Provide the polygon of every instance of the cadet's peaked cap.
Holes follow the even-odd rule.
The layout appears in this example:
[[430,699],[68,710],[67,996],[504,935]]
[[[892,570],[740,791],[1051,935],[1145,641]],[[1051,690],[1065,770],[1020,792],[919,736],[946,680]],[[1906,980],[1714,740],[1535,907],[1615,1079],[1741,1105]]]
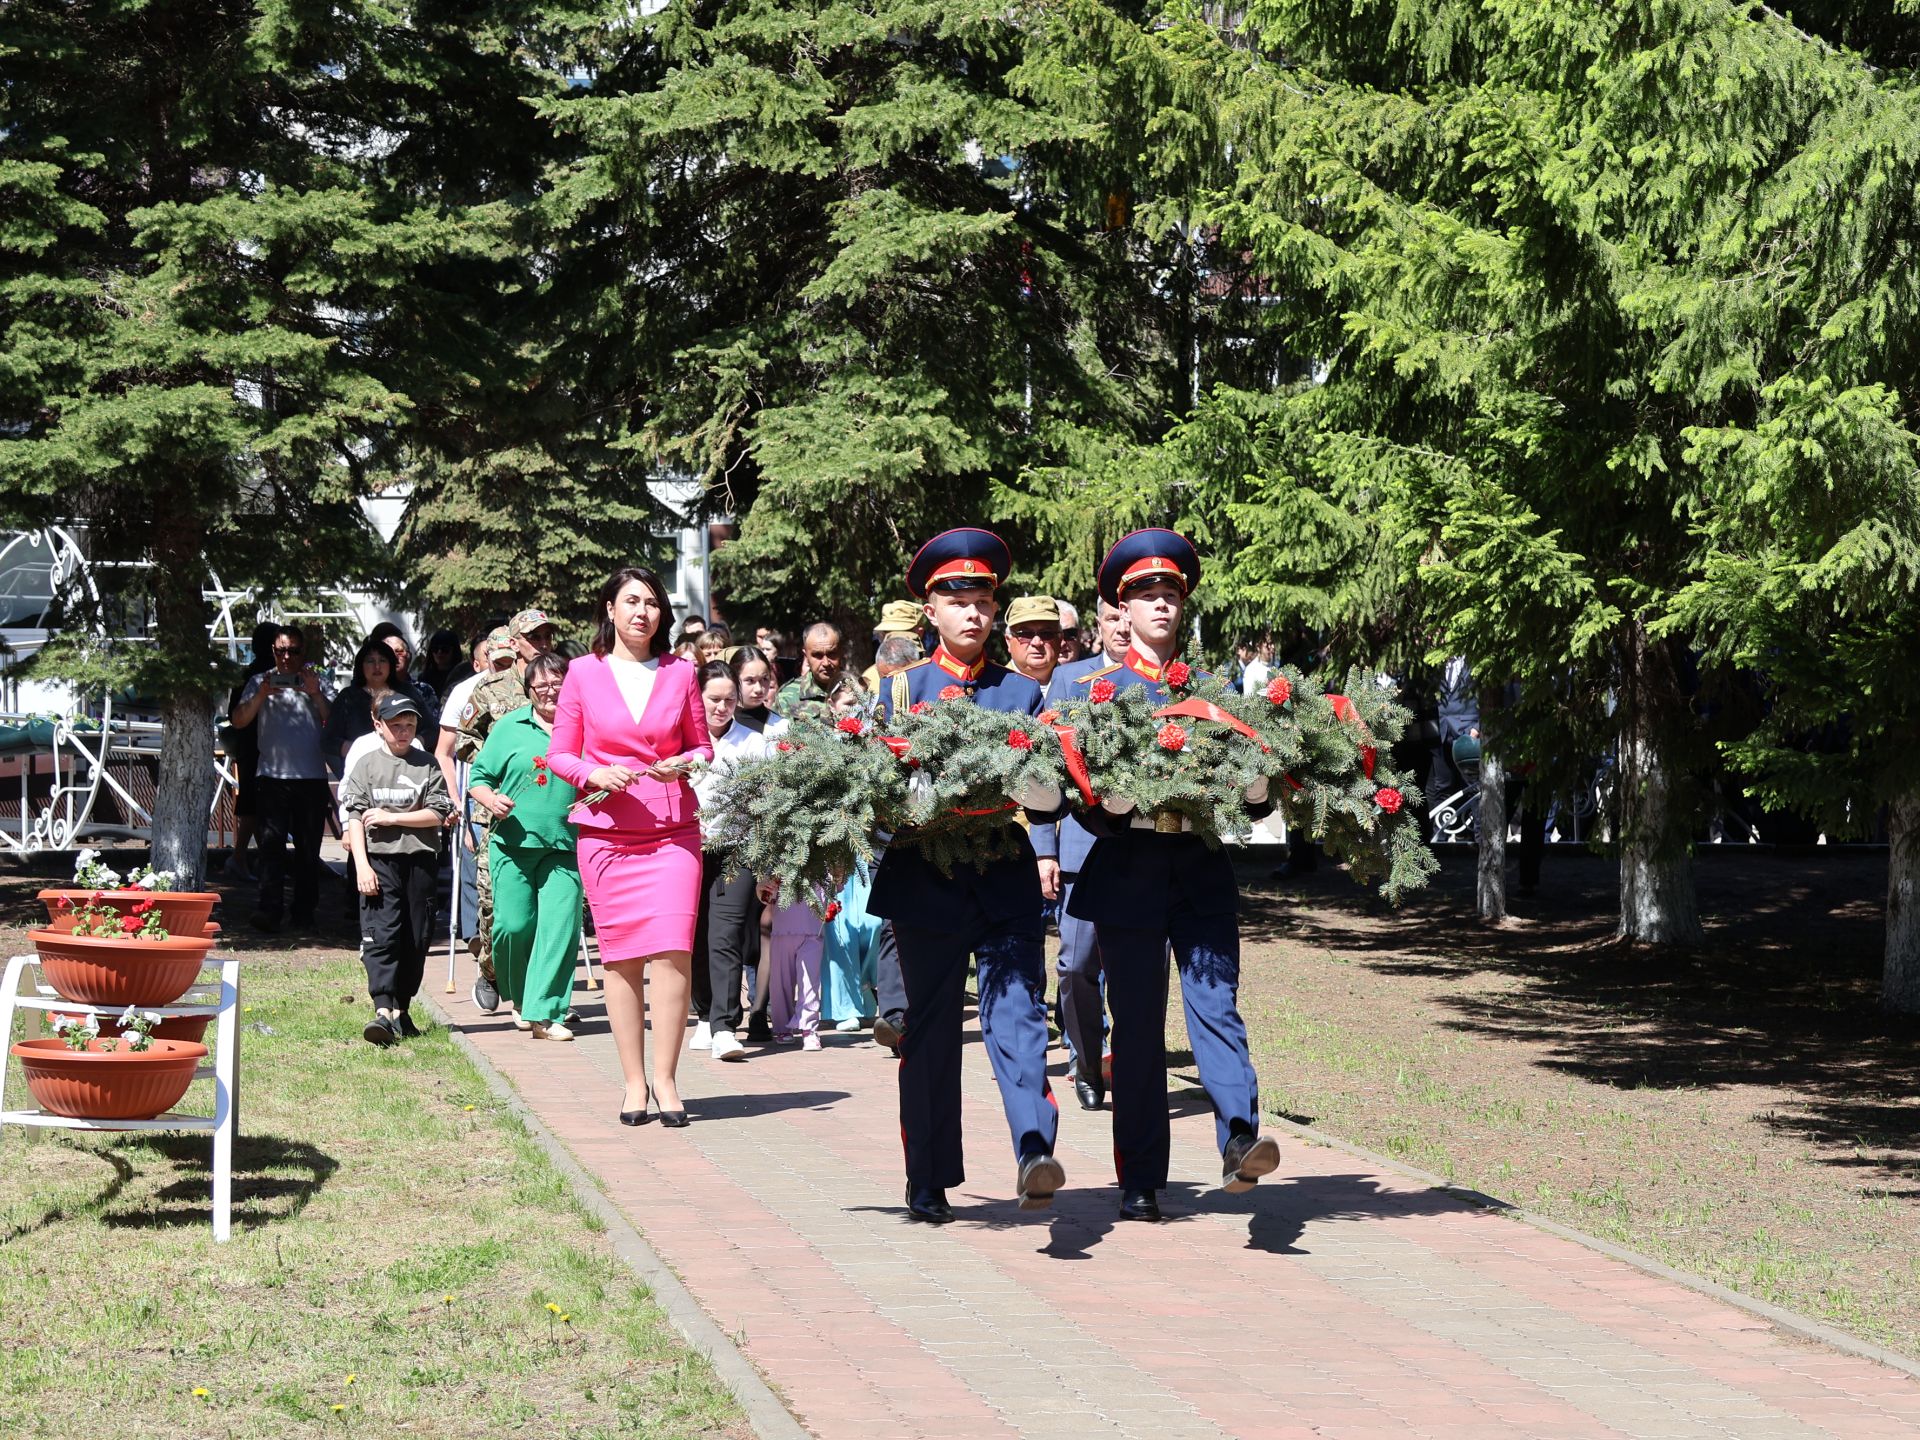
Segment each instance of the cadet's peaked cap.
[[888,601],[883,607],[880,620],[873,628],[874,634],[917,634],[923,626],[924,618],[921,606],[911,601]]
[[935,588],[957,589],[983,585],[996,589],[1011,570],[1011,553],[1005,542],[992,532],[975,528],[956,528],[935,536],[920,549],[907,569],[906,584],[909,594],[922,599]]
[[1156,528],[1139,530],[1122,537],[1110,550],[1098,569],[1098,589],[1101,599],[1118,606],[1125,591],[1135,585],[1153,579],[1169,579],[1180,585],[1183,593],[1190,593],[1201,581],[1200,559],[1189,541],[1174,531]]

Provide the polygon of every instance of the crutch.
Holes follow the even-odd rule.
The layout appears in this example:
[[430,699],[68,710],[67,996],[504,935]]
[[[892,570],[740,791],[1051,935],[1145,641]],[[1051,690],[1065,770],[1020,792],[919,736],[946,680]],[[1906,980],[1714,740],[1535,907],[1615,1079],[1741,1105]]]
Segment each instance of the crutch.
[[448,965],[445,992],[450,995],[456,993],[455,974],[462,885],[461,879],[464,849],[469,836],[468,802],[465,797],[465,764],[456,764],[456,773],[461,795],[460,818],[454,829],[454,839],[451,849],[452,893],[449,908],[449,936]]
[[587,972],[586,987],[590,990],[601,990],[601,979],[597,973],[591,948],[586,944],[584,922],[579,929],[578,947],[580,956]]

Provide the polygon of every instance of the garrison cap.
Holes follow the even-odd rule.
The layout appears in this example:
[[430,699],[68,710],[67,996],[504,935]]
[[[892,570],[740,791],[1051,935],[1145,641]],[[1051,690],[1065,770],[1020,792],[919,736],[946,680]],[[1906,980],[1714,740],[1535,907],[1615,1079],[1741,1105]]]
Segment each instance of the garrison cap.
[[1113,605],[1119,605],[1125,591],[1135,585],[1154,579],[1168,579],[1178,583],[1184,593],[1189,593],[1200,583],[1201,571],[1199,556],[1189,541],[1174,531],[1156,528],[1139,530],[1122,537],[1110,550],[1098,569],[1098,590],[1102,599]]
[[929,540],[914,557],[905,576],[908,593],[923,599],[933,589],[962,589],[982,585],[996,589],[1011,570],[1011,553],[1004,540],[990,531],[967,527],[945,531]]

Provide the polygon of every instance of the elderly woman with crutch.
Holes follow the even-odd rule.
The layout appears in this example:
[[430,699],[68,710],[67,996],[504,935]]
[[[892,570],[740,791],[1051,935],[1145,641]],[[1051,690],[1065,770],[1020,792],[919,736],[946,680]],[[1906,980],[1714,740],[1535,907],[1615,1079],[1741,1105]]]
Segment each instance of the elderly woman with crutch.
[[576,855],[577,835],[567,815],[576,798],[575,788],[550,770],[547,756],[559,697],[568,668],[567,659],[549,651],[529,661],[522,679],[531,704],[495,720],[472,768],[468,788],[473,801],[492,815],[488,856],[493,883],[492,961],[500,994],[513,1006],[515,1025],[540,1040],[569,1041],[575,1037],[564,1021],[569,1009],[583,901],[582,881]]

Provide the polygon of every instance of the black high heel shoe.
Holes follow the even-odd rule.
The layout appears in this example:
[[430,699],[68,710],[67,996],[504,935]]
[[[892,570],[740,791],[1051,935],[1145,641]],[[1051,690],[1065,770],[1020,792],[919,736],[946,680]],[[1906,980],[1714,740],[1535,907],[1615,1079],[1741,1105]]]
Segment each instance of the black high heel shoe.
[[623,1110],[619,1112],[620,1123],[627,1126],[638,1126],[644,1124],[650,1118],[649,1111],[651,1100],[651,1092],[649,1086],[641,1109],[634,1111]]
[[668,1110],[663,1107],[659,1113],[659,1120],[665,1128],[685,1128],[689,1122],[689,1117],[684,1107],[676,1110]]

